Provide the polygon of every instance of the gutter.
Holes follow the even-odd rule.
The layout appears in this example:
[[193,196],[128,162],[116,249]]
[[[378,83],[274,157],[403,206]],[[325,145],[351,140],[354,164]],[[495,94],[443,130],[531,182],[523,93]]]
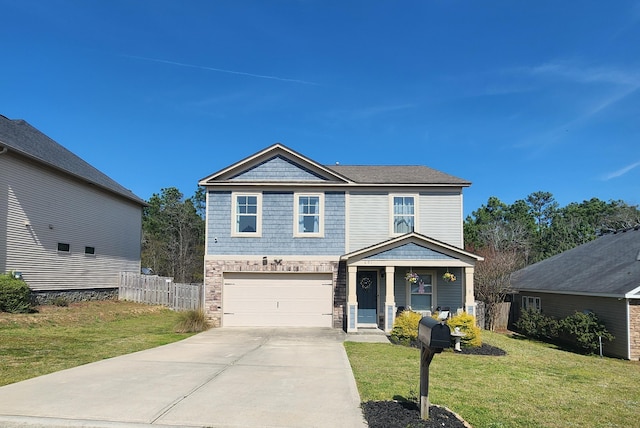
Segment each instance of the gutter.
[[8,149],[5,145],[0,151],[0,155],[7,153]]

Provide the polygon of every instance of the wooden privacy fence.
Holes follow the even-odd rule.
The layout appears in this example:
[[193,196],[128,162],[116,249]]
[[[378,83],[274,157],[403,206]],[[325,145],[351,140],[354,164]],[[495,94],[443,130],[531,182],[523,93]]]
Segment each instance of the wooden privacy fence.
[[202,297],[202,284],[188,284],[174,283],[172,278],[168,277],[162,277],[155,275],[144,275],[131,272],[121,272],[119,278],[119,300],[126,300],[143,303],[164,305],[170,307],[175,310],[198,310],[202,308],[201,295]]

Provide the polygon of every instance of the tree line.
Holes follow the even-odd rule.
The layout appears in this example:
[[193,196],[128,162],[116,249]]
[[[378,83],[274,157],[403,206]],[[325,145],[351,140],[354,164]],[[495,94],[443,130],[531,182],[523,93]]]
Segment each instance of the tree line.
[[205,188],[198,187],[193,196],[187,198],[175,187],[163,188],[159,194],[153,194],[147,202],[148,206],[143,208],[142,229],[142,245],[141,262],[143,267],[152,269],[153,273],[163,276],[173,277],[175,282],[182,283],[203,283],[205,214]]
[[590,241],[605,233],[628,228],[640,225],[640,211],[637,206],[632,206],[620,200],[605,201],[595,198],[578,203],[573,202],[561,208],[551,192],[537,191],[511,204],[506,204],[494,196],[465,219],[464,224],[465,249],[485,258],[476,265],[474,280],[476,299],[485,302],[487,328],[493,329],[495,321],[497,305],[505,300],[512,291],[510,281],[511,273],[530,264],[537,262]]

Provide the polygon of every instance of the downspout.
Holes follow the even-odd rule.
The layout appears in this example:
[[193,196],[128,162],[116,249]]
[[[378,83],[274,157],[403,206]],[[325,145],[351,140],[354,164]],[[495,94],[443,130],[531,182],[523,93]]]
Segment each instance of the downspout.
[[6,147],[2,147],[2,149],[0,151],[0,155],[5,154],[8,150],[9,149],[5,146]]

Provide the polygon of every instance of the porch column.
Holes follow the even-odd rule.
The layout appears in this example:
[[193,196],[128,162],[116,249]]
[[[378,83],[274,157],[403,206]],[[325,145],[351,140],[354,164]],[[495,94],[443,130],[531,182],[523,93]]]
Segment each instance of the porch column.
[[465,291],[464,306],[467,313],[471,315],[476,316],[475,306],[474,285],[474,267],[464,267],[465,277],[465,281],[464,283],[465,287]]
[[357,308],[358,308],[356,291],[357,291],[357,266],[348,266],[347,287],[347,306],[348,310],[347,315],[347,332],[357,332]]
[[394,280],[395,266],[385,266],[385,282],[386,286],[385,301],[384,326],[384,331],[389,333],[392,329],[395,318],[395,307],[394,284]]

